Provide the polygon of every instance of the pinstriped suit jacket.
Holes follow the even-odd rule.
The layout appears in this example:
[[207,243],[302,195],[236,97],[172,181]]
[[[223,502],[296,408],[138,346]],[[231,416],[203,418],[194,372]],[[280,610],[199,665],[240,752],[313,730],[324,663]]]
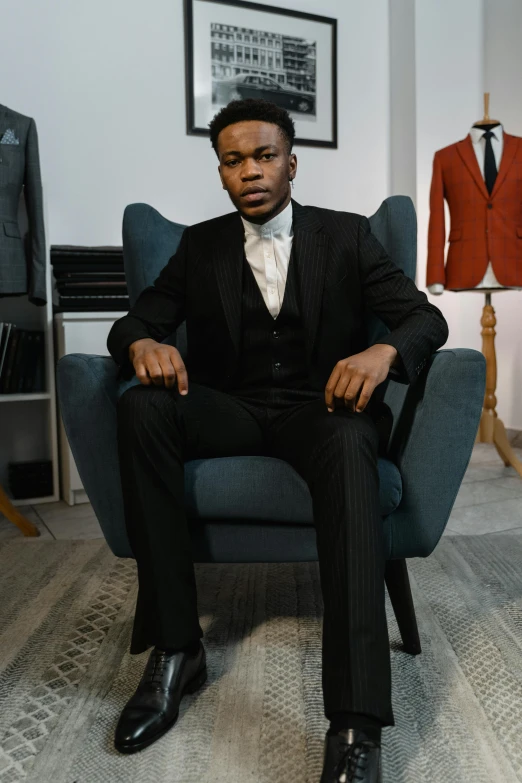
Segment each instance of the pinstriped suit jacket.
[[[311,387],[322,392],[336,363],[369,347],[365,326],[365,312],[368,308],[379,316],[391,331],[377,342],[395,346],[402,361],[397,368],[391,368],[389,376],[404,383],[414,383],[430,355],[447,342],[448,325],[442,314],[392,260],[370,230],[369,219],[359,214],[301,205],[293,200],[293,223],[296,272],[306,344],[306,353]],[[241,308],[244,232],[238,211],[185,228],[176,251],[151,285],[144,289],[129,312],[113,324],[107,339],[108,351],[120,366],[119,377],[130,378],[135,373],[128,357],[129,344],[146,336],[160,341],[172,334],[186,318],[188,354],[186,365],[189,380],[223,390],[233,387],[234,373],[238,365],[241,340]]]
[[[36,305],[46,305],[46,261],[42,190],[37,133],[35,120],[0,104],[0,140],[7,129],[12,129],[20,144],[0,143],[0,295],[28,293],[29,300]],[[23,187],[31,237],[30,257],[26,257],[18,222],[19,198]]]

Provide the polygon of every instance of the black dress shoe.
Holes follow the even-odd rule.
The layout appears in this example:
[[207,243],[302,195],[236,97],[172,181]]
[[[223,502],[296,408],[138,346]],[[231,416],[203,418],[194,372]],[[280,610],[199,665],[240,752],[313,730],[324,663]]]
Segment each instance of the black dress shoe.
[[135,693],[126,704],[120,716],[115,732],[114,747],[122,753],[131,753],[141,750],[156,741],[172,727],[178,718],[180,701],[184,694],[196,691],[207,680],[206,655],[203,645],[200,640],[199,650],[193,654],[182,651],[169,653],[153,648],[143,675]]
[[327,734],[325,739],[323,772],[320,783],[382,783],[380,745],[369,739],[367,735],[361,730],[349,728],[331,735]]

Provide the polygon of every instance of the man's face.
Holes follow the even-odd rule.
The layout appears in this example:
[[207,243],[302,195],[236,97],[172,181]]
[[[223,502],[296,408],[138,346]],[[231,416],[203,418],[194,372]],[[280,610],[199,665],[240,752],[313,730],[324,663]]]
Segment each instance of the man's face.
[[287,206],[291,198],[290,179],[296,175],[297,161],[295,154],[289,154],[285,140],[278,126],[273,123],[261,121],[241,121],[225,127],[219,134],[217,142],[220,165],[218,169],[223,186],[227,191],[234,205],[246,220],[256,223],[262,223],[274,216]]

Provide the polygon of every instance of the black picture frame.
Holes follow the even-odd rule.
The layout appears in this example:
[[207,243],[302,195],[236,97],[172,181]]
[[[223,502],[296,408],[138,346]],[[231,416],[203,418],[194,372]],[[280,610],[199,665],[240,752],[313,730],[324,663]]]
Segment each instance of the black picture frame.
[[[237,60],[240,48],[246,61],[246,46],[228,44],[217,44],[220,53],[226,49],[228,55],[233,48],[235,61],[228,61],[237,73],[231,78],[219,80],[210,74],[210,97],[206,101],[207,122],[210,106],[214,114],[223,105],[233,98],[252,97],[256,92],[254,85],[246,85],[245,81],[255,81],[255,74],[259,74],[257,94],[282,105],[285,101],[296,126],[295,145],[329,148],[338,148],[337,73],[337,20],[333,18],[241,0],[184,0],[185,73],[186,93],[186,126],[188,135],[209,136],[209,129],[197,117],[194,81],[196,51],[203,51],[194,40],[194,4],[201,3],[207,7],[211,5],[233,7],[239,11],[237,28],[226,26],[227,31],[243,28],[240,12],[252,11],[330,26],[331,66],[328,70],[330,81],[328,93],[331,97],[329,113],[322,109],[320,118],[323,126],[329,123],[330,134],[322,132],[323,138],[307,137],[315,131],[310,122],[307,126],[304,121],[310,121],[312,111],[317,121],[319,113],[318,86],[316,82],[317,64],[317,44],[310,40],[271,32],[264,34],[274,38],[281,38],[283,42],[277,45],[284,47],[286,42],[287,52],[297,51],[296,62],[306,61],[308,72],[303,76],[303,69],[282,68],[286,53],[281,49],[281,71],[275,74],[280,81],[277,86],[271,75],[262,76],[261,66]],[[211,64],[215,45],[212,39],[215,31],[211,30],[210,41],[201,41],[201,47],[209,45]],[[285,83],[290,78],[301,81],[300,85]],[[293,54],[286,54],[286,63],[293,63]],[[224,24],[211,24],[211,28],[224,28]],[[248,46],[250,60],[250,50],[254,59],[254,47]],[[258,58],[262,57],[261,48],[257,46]],[[221,88],[220,99],[214,85]],[[292,94],[298,89],[301,95],[296,97]],[[232,97],[227,98],[225,88]],[[261,36],[262,31],[252,30]]]

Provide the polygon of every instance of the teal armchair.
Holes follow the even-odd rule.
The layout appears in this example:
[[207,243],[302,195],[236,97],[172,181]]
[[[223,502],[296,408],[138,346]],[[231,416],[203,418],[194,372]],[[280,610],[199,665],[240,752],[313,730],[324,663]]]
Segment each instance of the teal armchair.
[[[471,456],[481,414],[485,388],[485,357],[477,350],[462,348],[438,350],[433,354],[413,386],[387,379],[384,400],[391,408],[394,419],[386,453],[379,458],[380,503],[387,558],[386,583],[406,651],[416,655],[421,650],[407,572],[406,558],[430,556],[442,535]],[[241,456],[192,460],[185,463],[185,495],[195,562],[281,562],[318,560],[311,498],[306,482],[287,462],[267,456]],[[125,527],[116,438],[116,406],[119,396],[139,379],[117,380],[118,367],[111,357],[72,353],[62,357],[57,364],[56,377],[59,408],[78,471],[109,546],[118,557],[133,557]],[[125,270],[131,306],[145,287],[151,284],[177,248],[184,226],[168,220],[150,205],[135,203],[126,207],[123,218],[123,246]],[[415,280],[417,232],[416,217],[412,200],[404,196],[391,196],[370,219],[372,231],[402,271]],[[369,346],[390,330],[370,311],[365,319]],[[184,358],[187,354],[185,321],[164,341],[176,346]]]

